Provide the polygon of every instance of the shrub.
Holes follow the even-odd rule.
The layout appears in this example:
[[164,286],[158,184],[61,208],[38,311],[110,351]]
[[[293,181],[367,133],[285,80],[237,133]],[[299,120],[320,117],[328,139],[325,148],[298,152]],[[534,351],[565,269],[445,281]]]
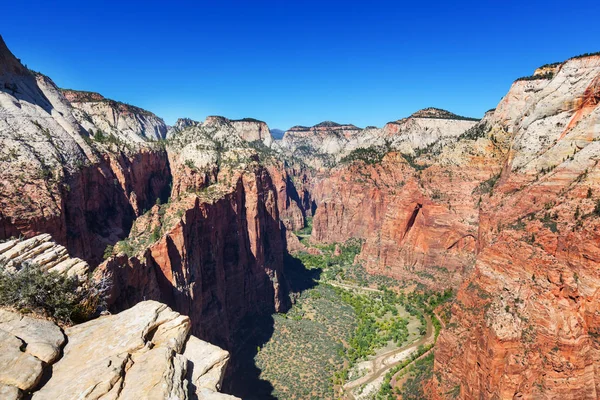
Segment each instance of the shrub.
[[553,78],[555,74],[551,72],[547,72],[547,73],[529,76],[521,77],[516,80],[517,81],[526,81],[539,80],[546,79],[548,80]]
[[185,166],[186,166],[191,169],[195,169],[196,168],[194,163],[193,160],[188,159],[184,161]]
[[105,288],[88,284],[81,284],[76,277],[71,277],[53,272],[44,272],[35,264],[23,263],[18,271],[14,273],[9,272],[3,268],[0,272],[0,306],[13,307],[22,312],[37,312],[62,323],[69,324],[75,322],[82,322],[91,319],[103,305]]
[[593,212],[596,216],[600,216],[600,200],[599,198],[596,202],[595,207]]
[[115,247],[111,245],[107,245],[107,246],[104,251],[103,255],[103,259],[106,260],[112,256],[114,248]]
[[151,241],[154,242],[158,241],[160,239],[161,235],[161,231],[160,226],[156,226],[153,231],[151,237]]
[[108,140],[105,134],[100,130],[98,130],[94,136],[94,140],[98,141],[96,142],[104,143]]
[[388,147],[380,146],[373,146],[371,147],[354,149],[346,156],[342,158],[340,162],[343,164],[348,163],[359,160],[364,162],[367,164],[376,164],[381,162],[383,158],[390,150]]
[[468,129],[460,135],[459,140],[465,139],[474,140],[484,137],[491,131],[492,127],[486,122],[481,122]]

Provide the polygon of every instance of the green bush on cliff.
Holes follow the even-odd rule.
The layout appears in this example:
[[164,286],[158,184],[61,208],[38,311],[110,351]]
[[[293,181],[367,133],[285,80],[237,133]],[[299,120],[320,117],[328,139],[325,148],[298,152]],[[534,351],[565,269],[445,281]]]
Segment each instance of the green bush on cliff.
[[376,164],[381,162],[383,158],[390,150],[387,146],[373,146],[372,147],[360,148],[353,150],[346,156],[341,159],[340,163],[344,164],[349,163],[356,161],[362,161],[367,164]]
[[103,289],[97,286],[87,284],[82,285],[76,277],[71,277],[53,272],[44,272],[35,264],[22,263],[14,274],[0,266],[0,306],[15,308],[23,313],[33,312],[49,317],[59,322],[67,324],[89,320],[103,304]]

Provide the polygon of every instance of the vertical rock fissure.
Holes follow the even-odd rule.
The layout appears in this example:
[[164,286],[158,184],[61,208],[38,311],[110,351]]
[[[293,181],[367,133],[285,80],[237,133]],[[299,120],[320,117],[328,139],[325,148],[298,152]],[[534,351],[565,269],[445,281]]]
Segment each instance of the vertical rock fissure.
[[409,233],[412,228],[419,213],[422,207],[422,204],[418,203],[417,203],[407,223],[402,239],[404,239]]

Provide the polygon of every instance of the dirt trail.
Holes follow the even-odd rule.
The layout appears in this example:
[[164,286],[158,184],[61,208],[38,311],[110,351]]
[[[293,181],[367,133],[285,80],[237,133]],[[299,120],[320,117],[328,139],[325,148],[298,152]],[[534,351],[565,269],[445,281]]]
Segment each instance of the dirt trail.
[[[344,385],[344,389],[346,398],[351,400],[355,400],[352,390],[363,385],[367,385],[380,377],[390,369],[404,361],[420,346],[429,344],[434,342],[434,329],[430,317],[425,315],[427,326],[426,335],[415,342],[379,355],[370,361],[371,365],[371,372],[355,380],[349,382]],[[402,352],[406,352],[406,356],[399,359],[393,358]],[[354,287],[351,285],[340,286],[342,287],[364,290],[366,288]]]

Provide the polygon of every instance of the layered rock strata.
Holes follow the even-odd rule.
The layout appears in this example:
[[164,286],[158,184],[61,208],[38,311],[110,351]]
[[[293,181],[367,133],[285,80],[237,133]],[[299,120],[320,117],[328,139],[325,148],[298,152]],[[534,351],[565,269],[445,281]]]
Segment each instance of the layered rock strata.
[[435,398],[445,398],[450,391],[465,399],[534,398],[596,399],[599,392],[597,365],[599,357],[598,336],[598,296],[600,285],[597,272],[600,260],[598,198],[600,175],[598,168],[600,112],[600,57],[593,56],[572,59],[554,68],[555,74],[544,74],[535,79],[517,80],[491,117],[492,131],[499,139],[506,138],[508,152],[502,172],[489,195],[483,198],[478,237],[478,254],[473,273],[462,286],[452,309],[452,319],[440,336],[436,350],[433,392]]
[[0,244],[0,264],[4,270],[14,273],[25,263],[33,264],[39,267],[42,271],[53,272],[70,276],[76,276],[81,280],[86,279],[90,268],[87,262],[75,257],[70,257],[68,251],[62,246],[54,242],[49,234],[43,234],[27,239],[13,239]]

